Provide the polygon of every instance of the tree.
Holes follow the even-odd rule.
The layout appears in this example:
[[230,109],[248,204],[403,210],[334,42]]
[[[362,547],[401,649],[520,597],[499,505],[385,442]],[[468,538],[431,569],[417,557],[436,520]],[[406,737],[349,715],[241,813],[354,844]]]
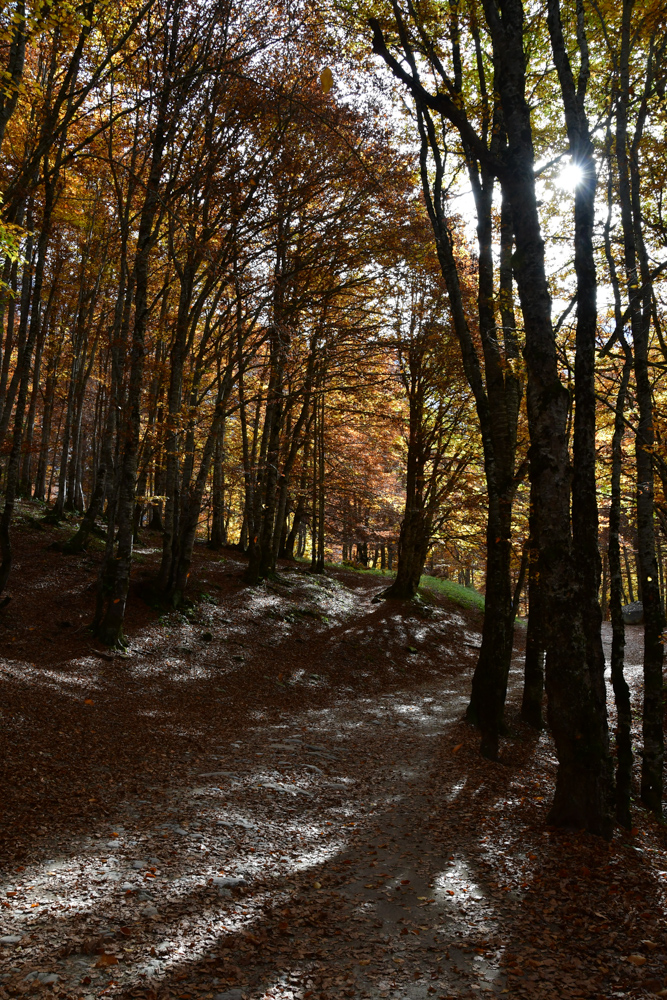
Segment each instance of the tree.
[[[405,509],[398,542],[398,560],[395,580],[383,594],[388,598],[410,599],[416,595],[431,541],[451,514],[448,498],[457,488],[470,461],[472,445],[461,432],[469,426],[469,394],[456,356],[452,350],[452,339],[441,281],[424,267],[421,274],[410,264],[404,275],[398,276],[395,311],[396,348],[399,380],[407,398],[408,410],[406,437]],[[422,225],[421,244],[425,243]]]
[[[426,137],[433,152],[437,145],[429,133],[432,112],[451,123],[459,134],[463,161],[478,163],[483,181],[473,185],[478,207],[497,176],[510,212],[514,246],[512,269],[517,285],[525,334],[525,357],[528,380],[527,407],[531,441],[530,471],[542,593],[549,614],[545,615],[546,676],[550,721],[559,757],[558,781],[550,818],[555,825],[577,825],[608,836],[610,828],[608,739],[600,638],[594,639],[584,618],[591,601],[586,586],[591,574],[578,565],[570,519],[570,472],[567,439],[568,395],[560,380],[535,183],[535,160],[531,111],[527,95],[527,57],[524,7],[518,0],[502,0],[497,6],[490,0],[484,3],[485,32],[492,51],[493,91],[497,95],[491,144],[486,141],[491,114],[482,115],[479,133],[461,96],[459,42],[454,43],[451,78],[440,59],[440,49],[417,17],[415,39],[410,37],[398,2],[392,2],[392,16],[408,69],[390,54],[379,20],[371,20],[374,50],[389,64],[395,76],[408,87],[426,124]],[[483,749],[495,754],[506,679],[505,665],[480,682],[480,699],[486,718],[482,720]],[[440,222],[434,206],[431,212],[444,274],[452,273],[449,285],[454,286],[451,245],[443,215]],[[430,59],[444,88],[434,93],[422,85],[414,52]],[[582,438],[590,438],[589,418],[582,414],[576,449],[585,465],[591,456]],[[468,19],[472,47],[481,68],[485,64],[476,21]],[[457,15],[451,23],[451,36],[459,40],[461,25]],[[590,469],[579,469],[580,481],[590,483]],[[490,539],[487,561],[491,567],[494,542]],[[496,454],[486,444],[483,420],[482,432],[486,454]],[[494,507],[494,496],[489,488],[489,511]],[[485,222],[478,209],[478,228]],[[481,391],[476,391],[476,400],[485,401]],[[509,594],[504,607],[511,609]]]

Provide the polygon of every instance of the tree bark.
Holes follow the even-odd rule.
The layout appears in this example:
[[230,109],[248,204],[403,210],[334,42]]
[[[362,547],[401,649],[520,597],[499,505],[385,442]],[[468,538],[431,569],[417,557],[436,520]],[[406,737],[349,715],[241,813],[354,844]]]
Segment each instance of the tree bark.
[[[654,445],[653,406],[648,364],[648,347],[651,316],[651,280],[642,233],[642,218],[639,198],[636,147],[643,128],[643,118],[640,112],[630,156],[628,156],[628,109],[630,102],[630,60],[632,40],[632,14],[635,0],[623,0],[619,76],[619,90],[616,108],[616,157],[618,172],[618,185],[633,346],[636,393],[639,416],[635,441],[637,532],[640,578],[638,582],[644,608],[644,665],[643,745],[641,788],[642,801],[658,816],[662,815],[664,747],[663,724],[664,711],[662,670],[663,662],[662,634],[664,623],[661,607],[655,548],[652,450]],[[647,94],[652,86],[652,48],[649,52],[645,86]]]

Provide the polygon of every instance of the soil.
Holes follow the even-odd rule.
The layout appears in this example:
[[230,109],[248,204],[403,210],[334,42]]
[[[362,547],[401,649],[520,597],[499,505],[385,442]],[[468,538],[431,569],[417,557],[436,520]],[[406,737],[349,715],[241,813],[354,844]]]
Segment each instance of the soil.
[[[218,1000],[473,997],[490,994],[521,998],[601,998],[667,995],[665,896],[667,877],[665,830],[636,803],[634,831],[616,833],[611,843],[545,825],[557,767],[550,738],[519,722],[523,629],[518,629],[508,703],[509,732],[497,764],[479,757],[477,733],[462,721],[481,631],[481,614],[432,594],[420,602],[376,601],[385,581],[369,574],[335,569],[319,577],[296,565],[281,567],[279,578],[254,589],[243,586],[243,555],[198,547],[189,609],[167,614],[152,606],[150,582],[159,554],[159,537],[144,533],[127,618],[128,653],[120,656],[99,646],[89,632],[100,552],[69,558],[51,547],[73,529],[47,525],[25,504],[15,548],[11,601],[0,617],[0,998],[37,994],[62,998],[132,997]],[[640,718],[641,629],[629,629],[628,673]]]

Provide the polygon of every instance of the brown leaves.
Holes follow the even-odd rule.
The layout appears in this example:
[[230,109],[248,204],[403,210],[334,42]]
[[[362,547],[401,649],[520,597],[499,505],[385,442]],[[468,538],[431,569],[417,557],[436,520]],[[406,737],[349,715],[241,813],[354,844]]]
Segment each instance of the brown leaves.
[[118,958],[115,954],[102,953],[98,958],[97,962],[95,963],[95,967],[101,968],[116,965],[118,964]]
[[645,956],[638,954],[634,954],[627,956],[627,961],[638,967],[645,965],[647,960]]

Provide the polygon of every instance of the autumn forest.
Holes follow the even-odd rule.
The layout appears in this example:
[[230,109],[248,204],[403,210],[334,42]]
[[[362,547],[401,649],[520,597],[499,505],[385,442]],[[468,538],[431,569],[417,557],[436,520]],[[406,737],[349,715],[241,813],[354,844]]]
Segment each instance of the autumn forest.
[[[276,0],[0,0],[0,811],[3,896],[0,925],[0,998],[46,989],[61,997],[218,997],[464,997],[480,989],[536,998],[666,995],[664,903],[664,641],[667,592],[667,223],[667,15],[663,3],[595,0]],[[628,947],[604,930],[612,956],[598,961],[590,919],[615,927],[601,897],[583,918],[574,881],[535,940],[520,914],[538,903],[509,894],[492,917],[470,895],[500,862],[509,866],[478,898],[507,882],[529,892],[519,858],[543,858],[527,840],[548,836],[550,854],[535,890],[548,910],[550,880],[574,864],[605,894],[613,851],[646,902],[643,917],[624,920]],[[448,856],[448,882],[412,869],[376,910],[364,886],[331,875],[358,834],[376,857],[389,839],[375,785],[385,781],[395,838],[415,838],[414,857]],[[94,899],[92,859],[108,836],[102,882],[130,869],[123,898],[76,905],[63,873],[60,904],[20,911],[21,885],[76,863]],[[409,912],[431,906],[434,934],[469,936],[489,976],[476,983],[465,945],[432,944],[408,971]],[[376,920],[377,942],[352,960],[305,937],[339,911],[344,927]],[[170,895],[153,905],[171,863],[191,893],[187,918]],[[299,875],[280,887],[276,866],[289,840]],[[196,836],[195,856],[156,840]],[[192,933],[187,981],[175,943]],[[565,972],[534,955],[563,947]],[[58,972],[45,959],[59,934]],[[212,982],[199,959],[222,967]],[[434,808],[414,830],[409,815]],[[403,902],[422,877],[424,894]]]

